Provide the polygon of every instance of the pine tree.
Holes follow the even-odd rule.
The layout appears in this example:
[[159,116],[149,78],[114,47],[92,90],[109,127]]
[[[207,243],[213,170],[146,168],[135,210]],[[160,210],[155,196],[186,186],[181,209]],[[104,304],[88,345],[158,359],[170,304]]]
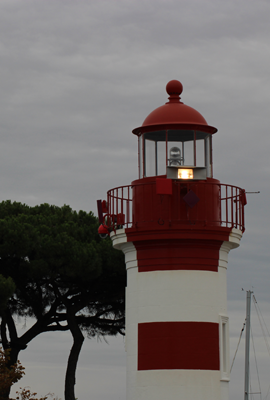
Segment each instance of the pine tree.
[[[7,280],[14,283],[9,300],[1,312],[1,338],[4,349],[10,349],[10,357],[9,366],[15,365],[20,351],[26,349],[29,342],[42,332],[70,330],[73,337],[73,345],[69,356],[65,384],[65,400],[75,400],[75,373],[79,355],[84,339],[84,332],[90,337],[97,335],[109,335],[124,334],[124,295],[126,278],[124,261],[122,253],[112,248],[110,239],[104,240],[100,239],[97,232],[98,222],[95,216],[91,213],[73,211],[69,206],[58,207],[44,204],[32,208],[20,203],[0,202],[0,274]],[[15,321],[16,316],[30,317],[35,319],[35,324],[19,337],[17,331]]]

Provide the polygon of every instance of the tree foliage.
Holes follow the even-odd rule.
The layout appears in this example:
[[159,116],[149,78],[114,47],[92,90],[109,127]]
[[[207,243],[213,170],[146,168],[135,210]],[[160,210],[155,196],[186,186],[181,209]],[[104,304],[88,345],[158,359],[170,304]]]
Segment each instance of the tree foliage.
[[[43,397],[38,399],[36,396],[37,396],[37,394],[36,392],[32,392],[29,388],[20,388],[20,391],[17,391],[16,394],[16,399],[9,399],[12,400],[46,400],[53,397],[53,394],[49,393],[44,396]],[[55,398],[52,400],[60,400],[62,399]]]
[[[37,393],[33,392],[28,388],[20,388],[20,390],[16,392],[16,399],[8,398],[6,396],[6,392],[10,387],[21,379],[25,373],[24,371],[25,369],[18,360],[12,367],[8,366],[10,355],[9,357],[10,350],[4,350],[0,347],[0,400],[47,400],[49,397],[53,397],[53,394],[49,393],[44,396],[40,399],[36,398]],[[57,400],[55,397],[53,400]]]
[[13,364],[10,368],[8,364],[10,359],[9,352],[10,354],[10,350],[8,350],[4,351],[1,347],[0,349],[0,400],[5,400],[7,399],[6,394],[7,391],[12,385],[20,380],[24,374],[24,368],[20,363],[19,361]]
[[0,312],[4,310],[6,307],[7,302],[10,297],[11,297],[15,290],[15,285],[11,277],[6,278],[2,275],[0,273]]
[[[43,332],[70,330],[74,341],[68,363],[65,392],[66,400],[74,400],[75,372],[80,350],[84,339],[83,330],[90,337],[97,335],[115,335],[124,332],[124,311],[125,267],[122,252],[113,249],[110,240],[101,240],[97,234],[98,222],[92,213],[74,211],[68,206],[58,207],[45,204],[34,207],[15,202],[5,201],[0,204],[0,273],[5,280],[13,279],[15,286],[6,307],[1,311],[1,336],[3,347],[10,350],[10,366],[16,362],[20,350],[25,349],[30,341]],[[37,321],[22,336],[18,336],[14,319],[16,316],[31,317]]]

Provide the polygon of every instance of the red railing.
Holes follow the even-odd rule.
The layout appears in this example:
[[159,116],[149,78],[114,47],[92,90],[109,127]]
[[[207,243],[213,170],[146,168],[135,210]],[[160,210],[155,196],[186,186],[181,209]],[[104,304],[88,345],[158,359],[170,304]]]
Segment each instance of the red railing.
[[130,228],[133,224],[132,211],[132,185],[127,186],[123,186],[112,189],[107,192],[107,199],[108,215],[109,219],[108,224],[118,225],[122,225]]
[[[169,218],[168,215],[168,210],[162,210],[161,206],[159,212],[159,218],[165,223],[167,219],[170,223],[170,227],[174,224],[186,224],[189,222],[193,224],[200,223],[210,226],[220,226],[232,228],[236,228],[244,232],[245,228],[244,215],[244,205],[246,204],[245,191],[238,187],[224,184],[214,183],[207,183],[207,189],[203,182],[186,182],[174,181],[175,188],[173,201],[174,205],[169,204]],[[155,182],[150,183],[140,184],[141,189],[140,196],[140,201],[143,209],[146,202],[148,205],[146,213],[141,212],[138,219],[138,212],[135,220],[132,199],[134,187],[130,185],[119,187],[109,190],[107,194],[108,214],[108,224],[115,227],[122,226],[128,228],[137,226],[138,223],[143,224],[150,224],[157,221],[157,197],[153,189],[150,196],[146,186],[155,185]],[[183,195],[183,188],[187,194],[190,190],[201,192],[207,190],[207,196],[203,197],[206,204],[200,203],[200,211],[197,212],[196,206],[192,209],[192,213],[183,212],[183,208],[177,206],[182,201]],[[214,207],[218,210],[214,217],[209,216],[209,208]]]

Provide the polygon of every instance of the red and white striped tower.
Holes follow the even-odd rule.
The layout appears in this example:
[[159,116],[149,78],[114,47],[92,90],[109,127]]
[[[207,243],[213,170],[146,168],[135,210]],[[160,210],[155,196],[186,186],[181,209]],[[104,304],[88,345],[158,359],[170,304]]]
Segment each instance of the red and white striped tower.
[[226,276],[228,252],[238,246],[244,229],[245,190],[236,187],[222,184],[213,177],[212,152],[212,135],[218,130],[209,125],[200,113],[181,102],[179,96],[183,89],[182,84],[176,80],[168,82],[166,89],[169,95],[169,101],[148,115],[141,127],[134,129],[133,133],[138,136],[139,156],[139,179],[134,181],[131,185],[113,189],[108,192],[107,205],[103,204],[103,210],[107,215],[107,224],[112,228],[111,237],[114,247],[123,251],[125,255],[127,272],[126,307],[127,396],[128,400],[228,400],[229,366],[229,345]]

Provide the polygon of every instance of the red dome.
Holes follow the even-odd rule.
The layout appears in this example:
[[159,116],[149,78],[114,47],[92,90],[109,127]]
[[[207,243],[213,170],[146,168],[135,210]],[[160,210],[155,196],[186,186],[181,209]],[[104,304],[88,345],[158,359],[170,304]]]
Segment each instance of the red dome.
[[179,81],[173,80],[168,83],[166,87],[167,92],[169,95],[169,102],[151,112],[144,121],[141,127],[134,129],[132,133],[139,135],[144,132],[154,130],[175,129],[185,129],[198,130],[214,134],[217,130],[217,129],[208,125],[203,116],[196,110],[184,104],[180,100],[180,94],[182,93],[183,87]]
[[207,123],[203,116],[196,110],[180,102],[178,103],[171,103],[169,102],[153,111],[147,116],[142,125],[143,126],[166,124],[170,124],[174,123],[179,124],[200,124],[207,125]]

